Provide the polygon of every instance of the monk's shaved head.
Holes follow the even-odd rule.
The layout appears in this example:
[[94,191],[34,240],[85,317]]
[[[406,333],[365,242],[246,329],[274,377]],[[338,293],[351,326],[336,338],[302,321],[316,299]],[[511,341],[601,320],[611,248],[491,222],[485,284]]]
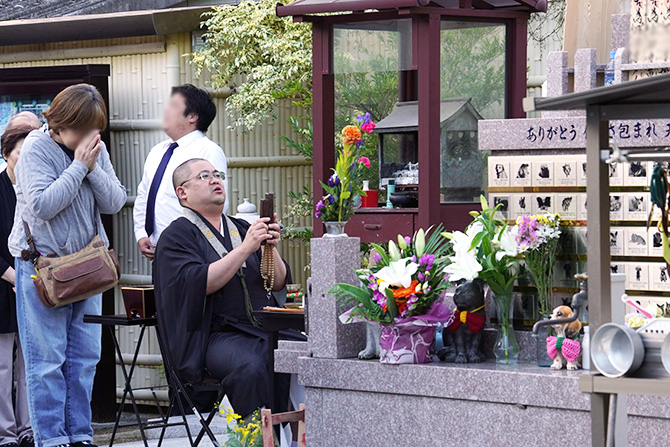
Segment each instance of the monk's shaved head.
[[208,161],[202,158],[194,158],[186,161],[180,165],[176,168],[173,174],[173,185],[175,190],[196,173],[191,173],[192,169],[192,165],[198,162]]

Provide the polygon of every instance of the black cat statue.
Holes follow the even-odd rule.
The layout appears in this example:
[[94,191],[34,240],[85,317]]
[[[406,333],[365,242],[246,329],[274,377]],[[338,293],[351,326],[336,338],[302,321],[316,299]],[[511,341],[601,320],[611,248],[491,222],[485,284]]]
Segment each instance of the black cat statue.
[[485,320],[485,309],[484,282],[478,279],[473,281],[468,281],[460,285],[456,290],[454,296],[454,302],[456,306],[455,315],[452,322],[443,332],[444,347],[437,354],[441,361],[460,363],[482,363],[485,359],[482,349],[481,342]]

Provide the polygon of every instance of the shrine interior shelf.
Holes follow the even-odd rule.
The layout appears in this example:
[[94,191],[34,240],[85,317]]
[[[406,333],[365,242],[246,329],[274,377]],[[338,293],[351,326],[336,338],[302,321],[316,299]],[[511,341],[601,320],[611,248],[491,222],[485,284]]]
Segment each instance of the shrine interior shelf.
[[[614,120],[665,119],[670,118],[670,73],[643,79],[555,97],[543,98],[524,98],[525,111],[586,110],[586,129],[588,228],[587,268],[588,272],[589,322],[592,334],[603,324],[611,321],[610,263],[611,263],[609,236],[610,219],[608,203],[610,191],[607,160],[609,156],[609,121]],[[621,378],[611,379],[593,373],[581,375],[580,390],[591,393],[592,446],[605,446],[607,430],[607,413],[611,394],[621,394],[670,395],[670,380],[638,378]],[[647,148],[631,151],[628,155],[636,160],[667,160],[670,156],[668,150]]]

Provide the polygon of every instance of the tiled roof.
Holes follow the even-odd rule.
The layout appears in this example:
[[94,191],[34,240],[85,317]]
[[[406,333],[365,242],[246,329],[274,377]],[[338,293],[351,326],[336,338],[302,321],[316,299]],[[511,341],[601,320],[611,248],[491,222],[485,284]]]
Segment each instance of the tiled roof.
[[84,14],[94,14],[129,11],[169,8],[183,2],[175,0],[62,0],[0,0],[0,20],[32,19]]

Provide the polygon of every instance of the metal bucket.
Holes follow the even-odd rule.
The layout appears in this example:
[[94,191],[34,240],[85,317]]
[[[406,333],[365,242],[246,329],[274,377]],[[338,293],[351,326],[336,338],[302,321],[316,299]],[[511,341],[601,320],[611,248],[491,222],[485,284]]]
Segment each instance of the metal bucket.
[[641,365],[644,359],[645,354],[645,350],[641,336],[634,330],[625,326],[613,323],[608,323],[601,326],[592,336],[590,343],[591,356],[593,364],[600,373],[607,377],[618,377],[635,372]]

